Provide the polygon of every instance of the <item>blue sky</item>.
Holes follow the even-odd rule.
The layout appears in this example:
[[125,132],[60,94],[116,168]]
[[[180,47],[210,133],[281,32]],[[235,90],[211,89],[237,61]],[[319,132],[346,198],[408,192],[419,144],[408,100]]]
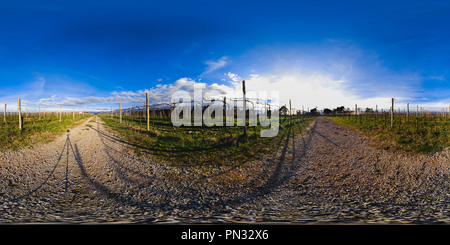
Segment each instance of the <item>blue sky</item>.
[[332,108],[342,105],[353,108],[355,103],[363,107],[389,107],[389,98],[395,97],[399,106],[409,103],[435,110],[450,106],[450,31],[450,3],[445,1],[235,1],[52,1],[4,1],[0,7],[0,104],[9,103],[11,111],[15,109],[17,98],[21,98],[28,108],[44,107],[56,109],[60,105],[68,109],[101,110],[121,102],[128,106],[143,103],[143,92],[150,92],[154,102],[168,100],[169,93],[179,89],[190,89],[194,83],[203,83],[207,88],[219,90],[229,89],[237,91],[241,80],[245,79],[250,90],[279,90],[282,104],[291,98],[295,106]]

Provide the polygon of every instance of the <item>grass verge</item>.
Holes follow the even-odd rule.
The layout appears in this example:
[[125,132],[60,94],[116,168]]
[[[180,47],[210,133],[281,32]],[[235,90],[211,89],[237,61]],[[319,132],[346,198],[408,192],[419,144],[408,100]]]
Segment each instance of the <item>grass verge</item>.
[[39,119],[34,116],[24,117],[23,129],[19,131],[19,125],[16,117],[8,117],[7,122],[0,126],[0,150],[11,149],[15,150],[41,142],[50,142],[68,129],[75,127],[83,122],[92,115],[87,114],[84,116],[76,116],[74,120],[71,116],[63,116],[60,123],[57,115],[48,115],[44,118]]
[[450,120],[445,117],[430,116],[412,117],[407,119],[405,115],[397,115],[394,119],[394,126],[391,128],[390,119],[390,115],[385,114],[373,115],[361,115],[356,118],[354,116],[330,117],[333,121],[356,130],[363,134],[368,136],[375,140],[378,145],[386,149],[406,151],[405,152],[428,154],[438,152],[450,146]]

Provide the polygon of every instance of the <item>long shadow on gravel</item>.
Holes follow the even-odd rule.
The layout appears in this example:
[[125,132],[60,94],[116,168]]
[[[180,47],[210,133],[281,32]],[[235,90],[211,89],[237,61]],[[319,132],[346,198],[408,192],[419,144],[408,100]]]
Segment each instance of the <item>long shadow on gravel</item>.
[[126,196],[121,195],[120,192],[122,190],[117,190],[115,191],[109,188],[100,182],[96,180],[90,176],[86,169],[77,145],[76,143],[73,150],[72,148],[73,153],[75,157],[83,178],[87,180],[91,186],[92,186],[103,196],[114,200],[122,204],[134,206],[142,208],[153,208],[156,206],[144,200],[134,200]]
[[[233,199],[222,200],[223,205],[236,204],[242,203],[257,197],[260,196],[268,195],[273,191],[291,178],[299,167],[304,156],[316,131],[313,129],[316,127],[317,119],[316,119],[306,136],[301,136],[302,144],[301,148],[296,148],[296,143],[295,134],[293,127],[290,127],[287,133],[282,138],[279,145],[282,145],[281,154],[279,158],[273,160],[268,164],[267,169],[275,164],[275,168],[269,177],[261,184],[255,188],[250,187],[252,183],[241,189],[247,189],[248,191],[239,195],[235,195]],[[289,142],[292,139],[292,151],[293,157],[289,164],[286,159],[286,154],[288,154]],[[254,178],[256,180],[264,178],[263,176]]]
[[[141,158],[132,156],[129,154],[121,152],[115,149],[106,143],[107,141],[111,142],[115,144],[123,144],[131,146],[136,146],[120,139],[110,135],[97,128],[90,127],[99,134],[100,140],[105,148],[105,152],[109,157],[114,168],[118,174],[119,179],[135,186],[138,188],[143,187],[150,185],[157,180],[159,182],[157,185],[159,189],[154,191],[161,192],[165,192],[166,199],[169,195],[167,192],[167,181],[161,181],[161,179],[155,176],[151,176],[136,170],[130,168],[125,165],[122,160],[116,158],[113,154],[118,154],[140,164],[146,165],[150,165],[149,162]],[[139,182],[133,179],[131,176],[138,178],[146,179],[146,181]],[[165,198],[161,198],[161,200],[155,200],[165,202]]]

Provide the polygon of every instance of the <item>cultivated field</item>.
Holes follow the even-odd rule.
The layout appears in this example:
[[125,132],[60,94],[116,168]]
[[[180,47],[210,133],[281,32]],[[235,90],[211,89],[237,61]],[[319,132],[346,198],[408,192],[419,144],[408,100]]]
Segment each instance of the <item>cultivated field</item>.
[[240,126],[219,126],[207,127],[206,125],[200,126],[190,126],[174,127],[169,116],[165,113],[154,113],[159,116],[150,117],[149,122],[150,126],[148,132],[146,129],[146,118],[142,113],[136,112],[123,114],[121,123],[118,113],[114,114],[104,113],[99,115],[105,123],[121,136],[121,138],[134,145],[137,154],[157,157],[159,161],[163,161],[170,165],[193,166],[199,166],[206,165],[217,166],[224,165],[235,166],[249,160],[260,159],[265,155],[273,153],[273,149],[276,149],[285,136],[288,131],[294,134],[300,134],[306,130],[305,128],[314,120],[315,116],[289,116],[280,118],[279,131],[277,137],[260,137],[261,130],[266,128],[257,123],[258,126],[248,126],[246,135],[244,132],[244,128]]

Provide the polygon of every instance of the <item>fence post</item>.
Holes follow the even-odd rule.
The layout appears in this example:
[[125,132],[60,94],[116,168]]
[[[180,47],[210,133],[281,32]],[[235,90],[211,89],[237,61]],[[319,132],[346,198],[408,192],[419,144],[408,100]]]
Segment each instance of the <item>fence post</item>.
[[121,103],[119,103],[119,122],[122,123],[122,112]]
[[243,121],[244,119],[244,135],[247,136],[246,118],[246,94],[245,81],[244,79],[242,83],[243,93],[243,104],[244,116]]
[[223,122],[226,127],[227,119],[227,115],[226,117],[227,113],[227,107],[226,100],[226,96],[224,96],[223,101],[223,112],[224,118],[223,116],[224,121],[225,122]]
[[146,113],[147,127],[147,131],[149,131],[149,113],[150,115],[149,110],[149,100],[148,91],[146,94]]
[[375,116],[375,122],[377,119],[378,109],[378,105],[376,105]]
[[409,103],[407,103],[407,122],[409,122],[409,113],[410,115],[409,108]]
[[18,102],[18,109],[19,125],[19,130],[22,130],[22,123],[21,108],[21,101],[19,97]]

